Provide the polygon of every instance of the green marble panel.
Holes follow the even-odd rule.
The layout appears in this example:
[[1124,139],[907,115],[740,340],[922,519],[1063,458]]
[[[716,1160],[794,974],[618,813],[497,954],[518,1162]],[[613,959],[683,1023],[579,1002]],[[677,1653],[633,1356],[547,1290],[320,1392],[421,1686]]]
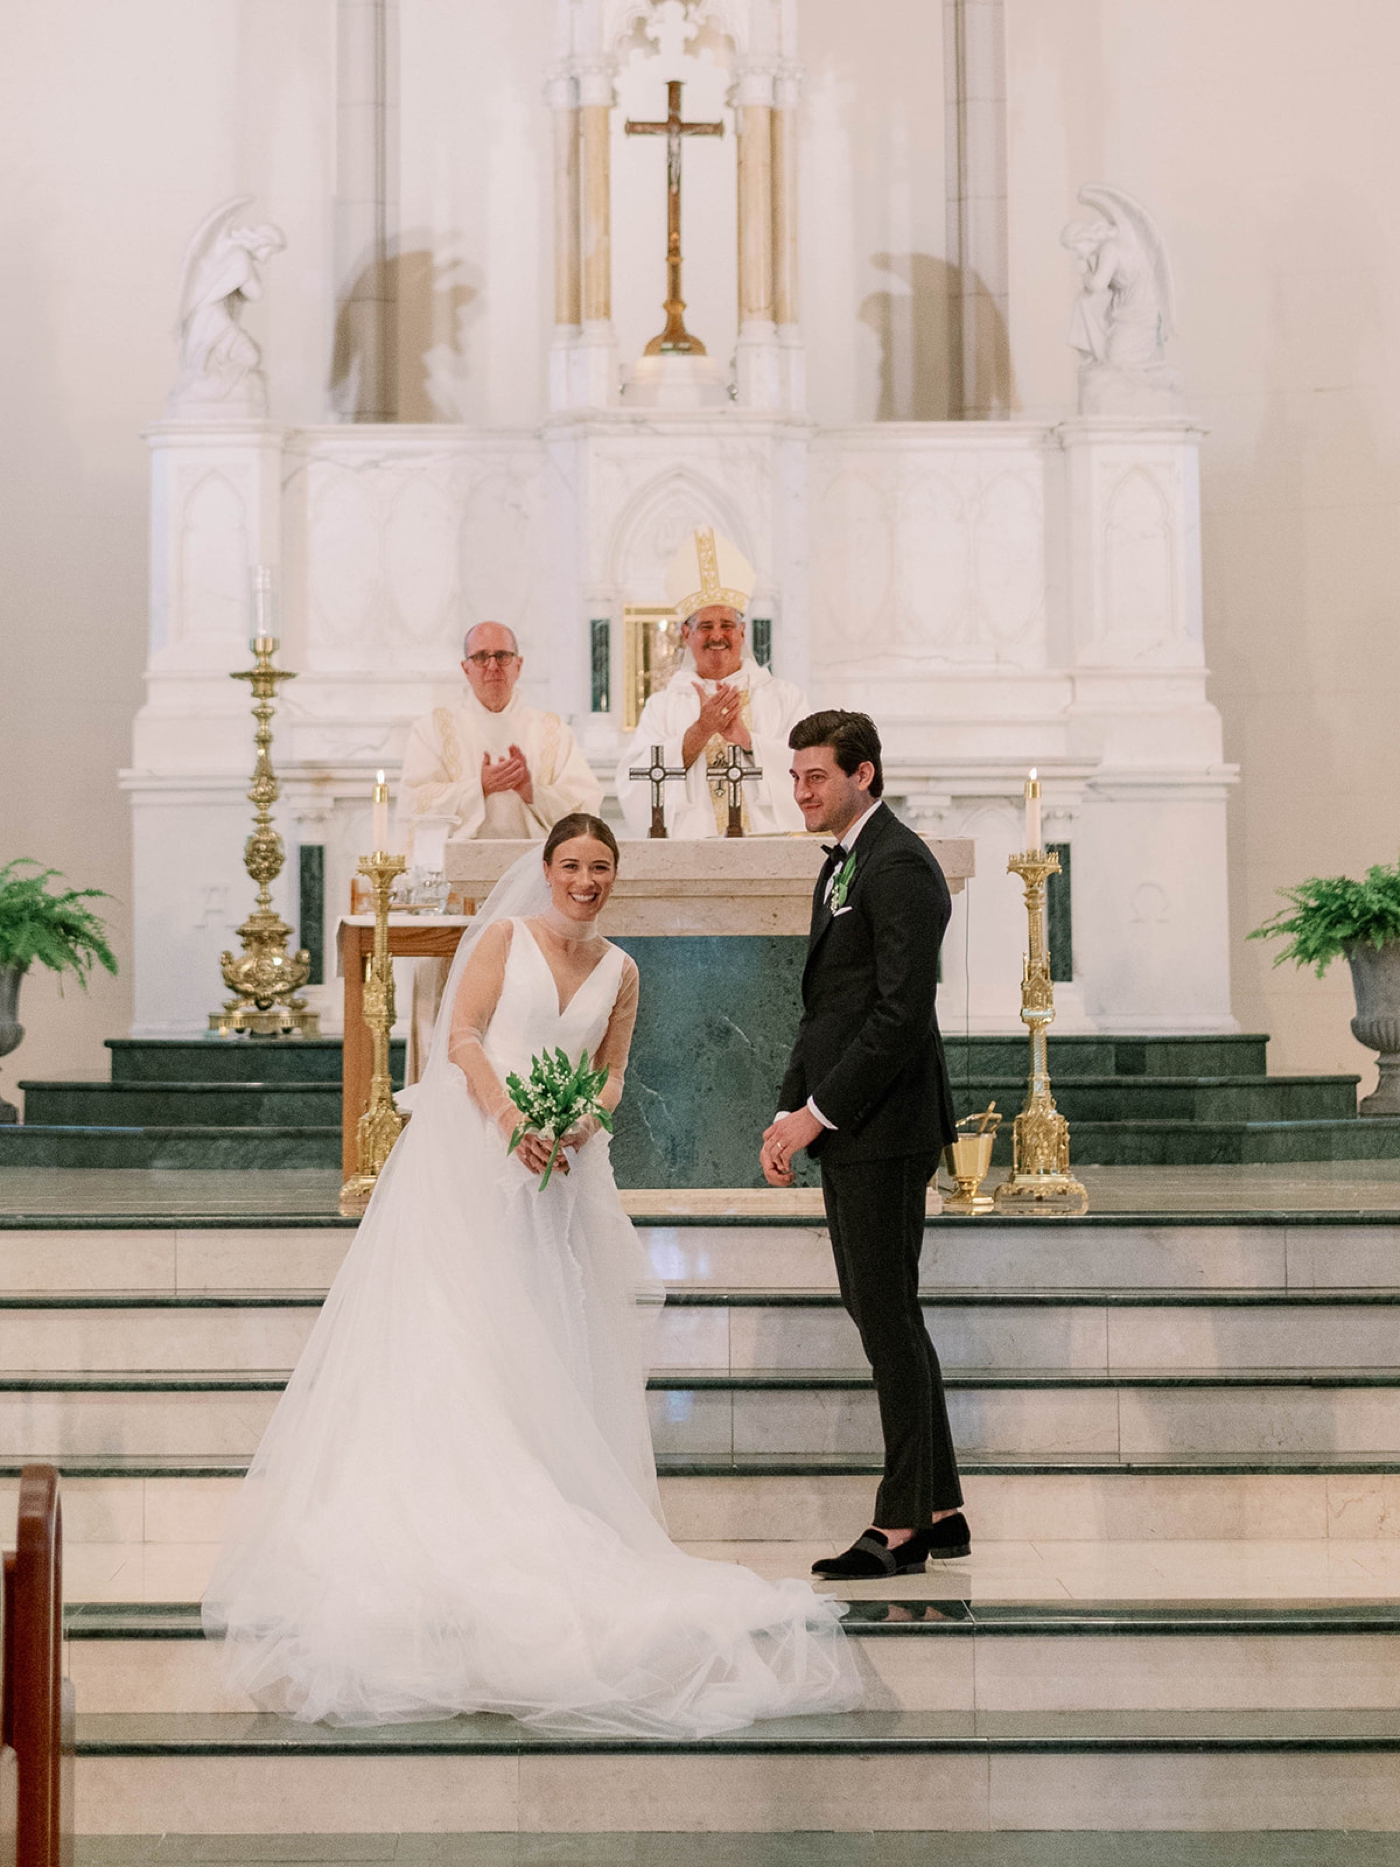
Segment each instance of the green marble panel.
[[[667,1188],[761,1186],[758,1160],[761,1133],[776,1112],[778,1090],[800,1012],[800,985],[807,944],[804,936],[637,936],[617,940],[635,958],[640,974],[640,1010],[612,1152],[619,1186]],[[816,1184],[816,1167],[803,1162],[802,1183]]]

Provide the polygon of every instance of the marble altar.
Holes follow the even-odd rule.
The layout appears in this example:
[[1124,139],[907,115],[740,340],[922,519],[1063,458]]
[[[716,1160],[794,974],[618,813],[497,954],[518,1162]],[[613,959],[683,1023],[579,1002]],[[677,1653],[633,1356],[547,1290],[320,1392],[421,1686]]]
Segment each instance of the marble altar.
[[[751,614],[771,642],[772,668],[820,705],[864,707],[881,727],[891,805],[921,833],[978,841],[981,876],[955,903],[947,1015],[976,1032],[1016,1029],[1024,915],[1004,859],[1020,845],[1020,794],[1029,766],[1043,777],[1047,838],[1072,850],[1072,976],[1059,985],[1057,1029],[1122,1033],[1231,1031],[1224,810],[1235,770],[1223,760],[1220,716],[1207,698],[1200,569],[1199,425],[1158,398],[1147,412],[817,427],[805,414],[795,203],[801,152],[796,9],[772,0],[697,0],[688,8],[565,0],[547,93],[555,163],[555,329],[548,360],[549,408],[536,423],[493,427],[381,421],[301,425],[186,406],[152,428],[150,648],[126,785],[134,812],[135,1034],[176,1036],[202,1027],[219,956],[245,905],[246,724],[229,673],[243,658],[250,566],[275,567],[282,601],[282,661],[299,675],[276,729],[284,837],[323,850],[326,915],[343,910],[356,859],[368,846],[369,789],[376,767],[396,768],[410,720],[454,698],[463,625],[492,616],[516,629],[526,654],[522,696],[569,719],[599,778],[608,780],[622,745],[624,611],[661,601],[666,563],[687,530],[718,525],[759,572]],[[726,75],[737,151],[731,208],[738,240],[740,326],[723,406],[641,407],[626,394],[610,274],[611,152],[638,75],[698,82]],[[1105,367],[1132,335],[1126,289],[1165,278],[1159,250],[1147,281],[1122,271],[1104,318]],[[705,29],[707,65],[681,43],[692,26]],[[278,908],[292,920],[293,859]]]
[[[623,1187],[736,1187],[759,1186],[758,1140],[777,1108],[775,1099],[797,1023],[813,886],[823,859],[820,837],[802,836],[731,839],[622,841],[618,881],[601,919],[602,929],[637,960],[641,985],[638,1022],[613,1144],[614,1168]],[[462,896],[480,898],[529,845],[505,841],[461,841],[447,845],[447,878]],[[957,895],[975,872],[975,848],[970,839],[926,839]]]

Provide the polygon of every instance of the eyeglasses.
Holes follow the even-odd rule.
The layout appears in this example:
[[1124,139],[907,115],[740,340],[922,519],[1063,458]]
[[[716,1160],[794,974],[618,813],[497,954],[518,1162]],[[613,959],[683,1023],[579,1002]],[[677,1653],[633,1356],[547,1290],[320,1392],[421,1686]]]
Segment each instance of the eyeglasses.
[[492,664],[502,669],[519,657],[516,651],[476,651],[466,658],[479,669],[483,670]]

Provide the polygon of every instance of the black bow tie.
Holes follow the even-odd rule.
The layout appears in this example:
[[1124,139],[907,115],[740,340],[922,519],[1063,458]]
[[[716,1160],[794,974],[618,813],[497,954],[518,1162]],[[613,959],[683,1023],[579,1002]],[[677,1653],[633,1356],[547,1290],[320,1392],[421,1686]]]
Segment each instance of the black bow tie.
[[826,855],[828,864],[841,861],[847,853],[844,845],[839,842],[833,845],[822,845]]

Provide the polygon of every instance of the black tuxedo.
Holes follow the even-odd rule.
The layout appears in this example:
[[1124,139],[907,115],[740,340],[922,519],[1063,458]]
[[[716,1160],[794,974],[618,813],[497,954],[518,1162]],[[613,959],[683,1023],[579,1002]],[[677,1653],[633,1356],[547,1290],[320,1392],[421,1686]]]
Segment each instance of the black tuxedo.
[[866,821],[852,849],[856,859],[843,909],[832,907],[828,885],[839,865],[829,860],[817,883],[802,991],[804,1009],[778,1103],[783,1110],[800,1110],[809,1099],[831,1124],[808,1150],[821,1162],[824,1199],[843,1302],[858,1328],[876,1382],[887,1460],[873,1521],[885,1528],[915,1528],[962,1501],[937,1358],[928,1337],[917,1292],[926,1185],[956,1125],[935,1007],[939,947],[949,918],[951,901],[941,868],[922,840],[882,806]]

